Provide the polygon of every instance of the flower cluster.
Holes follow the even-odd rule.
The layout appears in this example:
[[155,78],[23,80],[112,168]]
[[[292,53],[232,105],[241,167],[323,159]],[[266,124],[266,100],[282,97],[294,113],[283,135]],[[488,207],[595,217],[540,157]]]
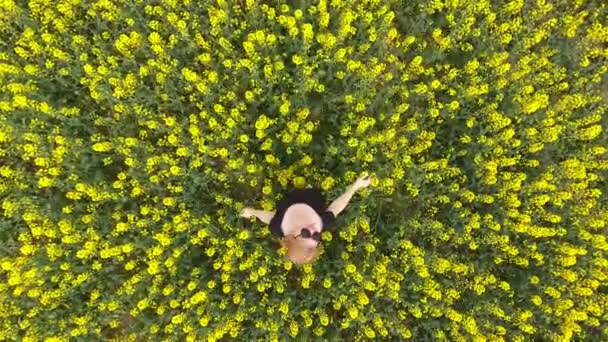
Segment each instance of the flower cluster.
[[[426,339],[469,341],[608,339],[608,90],[608,5],[599,2],[526,0],[500,2],[478,1],[314,0],[281,4],[252,0],[151,1],[77,0],[0,0],[0,251],[0,340],[39,341],[157,338],[162,340],[213,341],[229,338],[246,340],[329,339]],[[300,268],[289,263],[266,226],[237,216],[243,205],[272,210],[285,191],[310,185],[320,186],[331,200],[364,171],[375,174],[373,187],[357,196],[324,239],[318,262]]]

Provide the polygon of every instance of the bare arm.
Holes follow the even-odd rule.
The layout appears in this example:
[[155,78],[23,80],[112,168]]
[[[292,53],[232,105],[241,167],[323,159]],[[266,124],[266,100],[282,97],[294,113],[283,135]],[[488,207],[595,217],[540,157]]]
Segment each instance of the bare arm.
[[344,210],[349,203],[353,195],[359,190],[368,187],[371,183],[371,176],[365,176],[360,178],[354,183],[348,187],[346,191],[329,205],[328,210],[336,216]]
[[241,211],[240,216],[243,217],[247,218],[254,217],[258,218],[259,220],[266,224],[270,224],[270,222],[274,216],[276,212],[273,212],[258,210],[252,208],[246,207]]

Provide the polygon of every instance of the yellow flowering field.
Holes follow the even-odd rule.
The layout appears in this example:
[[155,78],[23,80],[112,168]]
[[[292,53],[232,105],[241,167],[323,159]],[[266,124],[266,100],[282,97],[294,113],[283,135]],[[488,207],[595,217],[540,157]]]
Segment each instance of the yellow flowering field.
[[[556,341],[608,339],[608,10],[605,1],[565,0],[410,0],[304,0],[287,2],[252,0],[0,0],[0,341],[126,340],[207,341],[339,340]],[[270,211],[287,190],[316,184],[333,200],[364,171],[376,176],[371,187],[355,197],[332,231],[323,235],[323,250],[317,262],[300,267],[290,264],[266,225],[237,215],[245,205]]]

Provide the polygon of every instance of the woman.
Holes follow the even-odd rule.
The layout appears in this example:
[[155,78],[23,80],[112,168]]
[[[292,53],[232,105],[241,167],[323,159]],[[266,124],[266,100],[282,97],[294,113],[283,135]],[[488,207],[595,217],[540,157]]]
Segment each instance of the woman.
[[281,238],[281,244],[287,248],[287,255],[292,262],[299,264],[311,262],[319,253],[319,246],[322,231],[328,228],[333,224],[335,217],[345,209],[354,194],[359,190],[368,187],[371,183],[371,176],[362,176],[355,182],[339,197],[327,207],[323,194],[317,189],[302,189],[294,190],[278,203],[276,211],[272,212],[258,210],[246,207],[242,210],[240,215],[246,218],[255,217],[269,225],[273,234]]

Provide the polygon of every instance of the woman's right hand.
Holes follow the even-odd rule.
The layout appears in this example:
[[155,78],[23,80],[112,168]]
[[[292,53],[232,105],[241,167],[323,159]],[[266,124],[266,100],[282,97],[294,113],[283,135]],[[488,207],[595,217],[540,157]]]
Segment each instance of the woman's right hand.
[[251,218],[253,216],[252,209],[248,207],[246,207],[242,209],[240,213],[240,216],[246,218]]

